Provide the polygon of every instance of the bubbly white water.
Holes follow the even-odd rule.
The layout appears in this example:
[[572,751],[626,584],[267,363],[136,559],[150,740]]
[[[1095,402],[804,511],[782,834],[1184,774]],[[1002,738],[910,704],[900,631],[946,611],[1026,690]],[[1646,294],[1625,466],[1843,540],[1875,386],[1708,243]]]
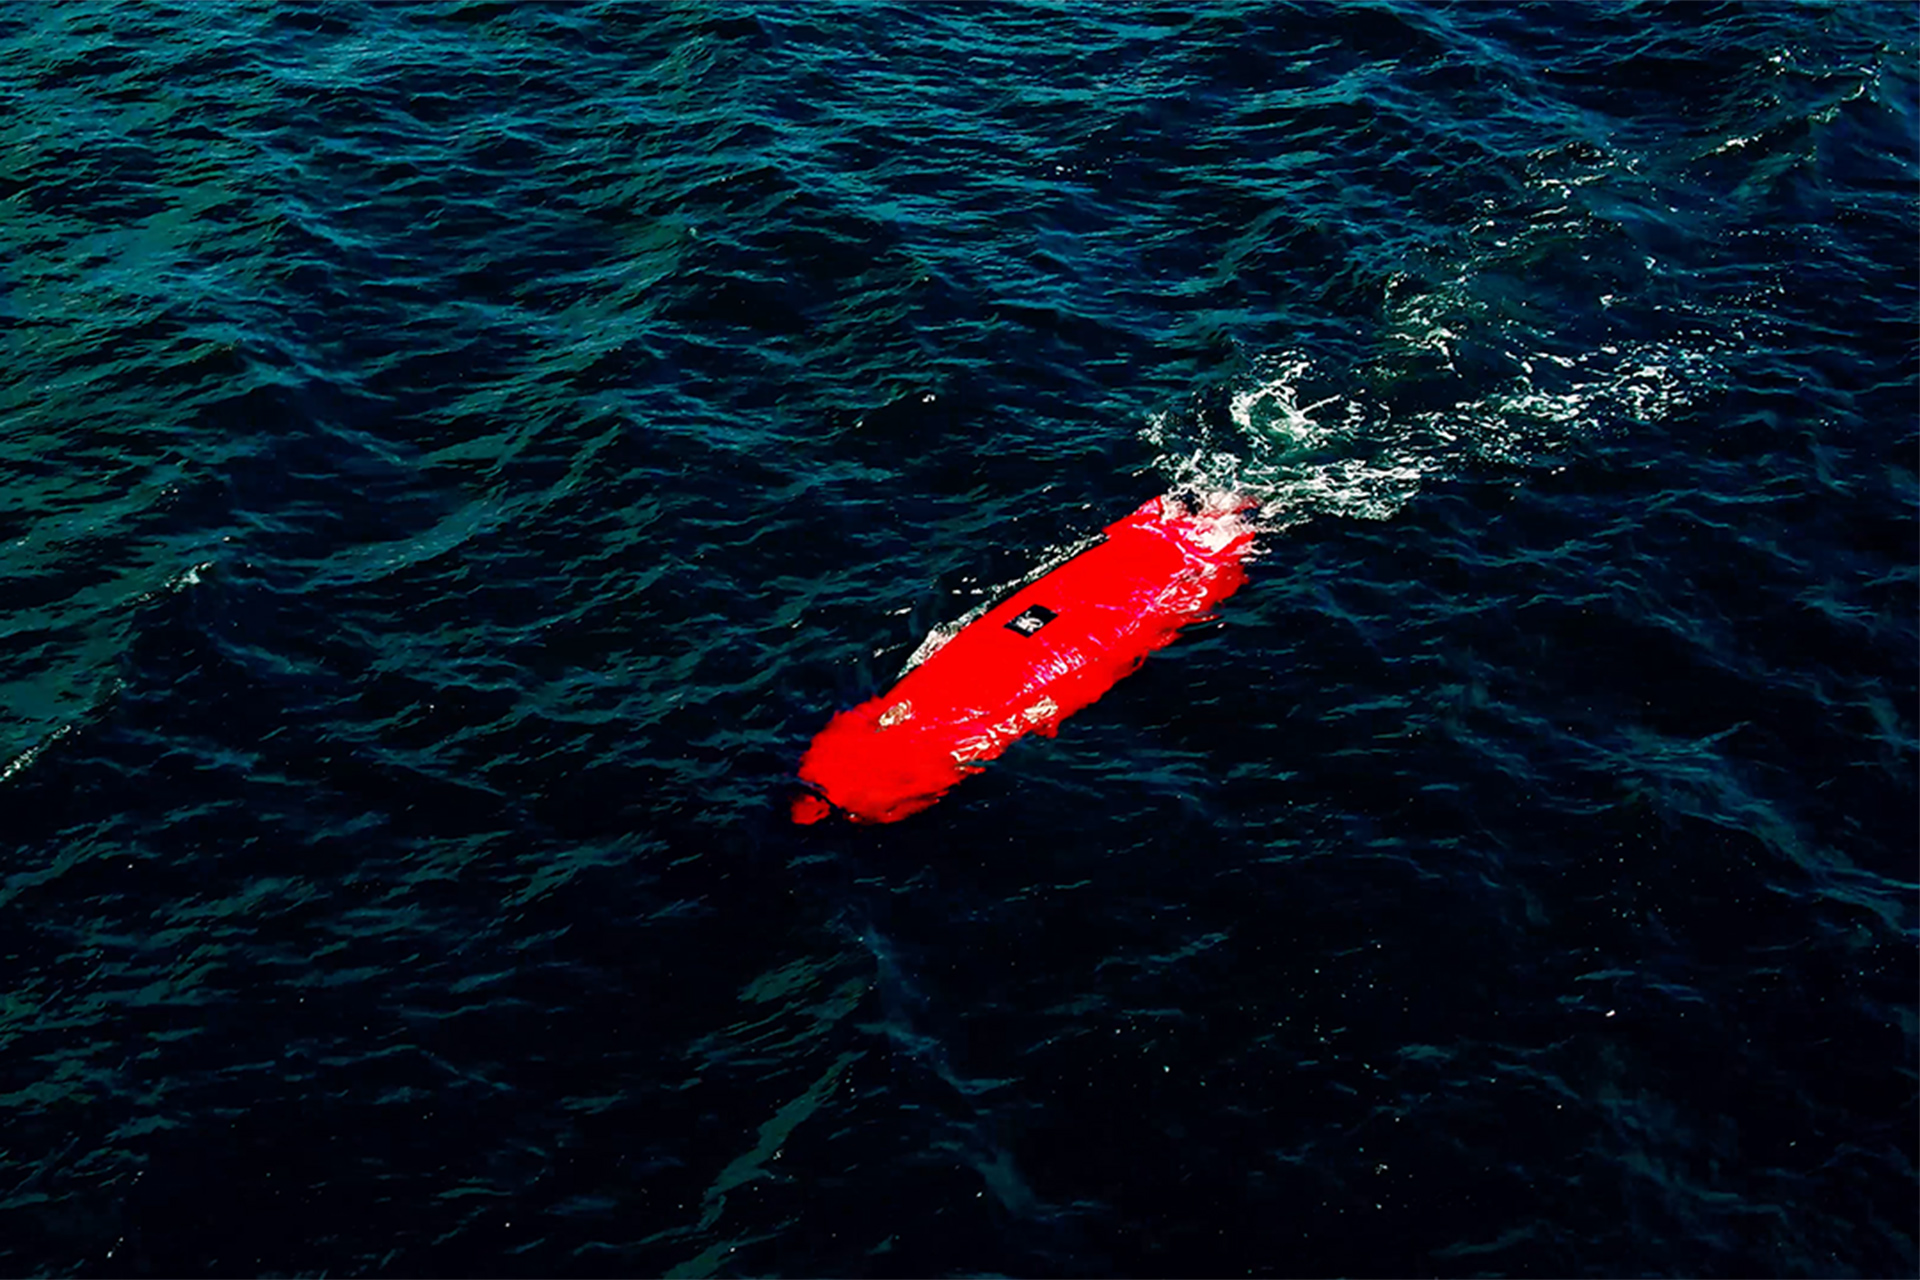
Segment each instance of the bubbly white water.
[[[1143,436],[1157,451],[1156,465],[1171,489],[1208,499],[1222,493],[1244,494],[1259,503],[1258,523],[1271,532],[1325,515],[1384,521],[1401,510],[1429,479],[1458,474],[1469,464],[1498,464],[1524,470],[1552,465],[1555,453],[1578,439],[1664,418],[1686,403],[1717,371],[1709,356],[1672,345],[1644,344],[1632,346],[1605,345],[1575,357],[1540,351],[1520,361],[1525,375],[1472,401],[1402,416],[1357,380],[1350,390],[1320,395],[1333,379],[1306,354],[1290,351],[1259,358],[1250,377],[1229,398],[1226,424],[1206,421],[1197,413],[1166,409],[1148,419]],[[1405,336],[1409,346],[1445,346],[1450,332],[1438,322]]]

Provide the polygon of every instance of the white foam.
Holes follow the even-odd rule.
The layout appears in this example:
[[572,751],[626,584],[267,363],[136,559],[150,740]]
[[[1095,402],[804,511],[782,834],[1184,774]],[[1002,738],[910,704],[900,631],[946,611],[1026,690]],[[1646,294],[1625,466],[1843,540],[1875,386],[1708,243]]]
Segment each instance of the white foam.
[[[1195,414],[1165,411],[1148,420],[1142,435],[1159,452],[1155,464],[1175,491],[1198,495],[1244,495],[1259,504],[1258,527],[1275,531],[1321,515],[1384,521],[1400,511],[1431,479],[1460,474],[1468,465],[1491,463],[1521,469],[1545,465],[1570,443],[1603,431],[1666,417],[1689,402],[1696,388],[1714,376],[1711,355],[1660,343],[1611,343],[1579,354],[1531,350],[1514,358],[1522,372],[1470,401],[1400,417],[1353,378],[1347,391],[1326,393],[1333,377],[1302,352],[1282,351],[1255,361],[1255,372],[1229,397],[1226,429]],[[1455,332],[1437,318],[1446,308],[1432,303],[1405,309],[1393,331],[1403,358],[1431,350],[1450,355]]]

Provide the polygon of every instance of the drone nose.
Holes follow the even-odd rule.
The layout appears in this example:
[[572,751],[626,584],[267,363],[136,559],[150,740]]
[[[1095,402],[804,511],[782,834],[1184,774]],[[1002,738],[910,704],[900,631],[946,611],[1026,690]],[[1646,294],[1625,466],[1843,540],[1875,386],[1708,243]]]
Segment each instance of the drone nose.
[[808,791],[795,798],[791,807],[791,817],[793,822],[800,825],[812,825],[829,816],[833,810],[829,802]]

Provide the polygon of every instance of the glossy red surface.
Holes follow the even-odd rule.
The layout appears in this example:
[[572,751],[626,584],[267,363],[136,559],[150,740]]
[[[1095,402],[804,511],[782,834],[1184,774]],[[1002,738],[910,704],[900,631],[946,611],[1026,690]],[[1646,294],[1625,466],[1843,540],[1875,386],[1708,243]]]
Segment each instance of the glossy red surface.
[[1252,548],[1254,530],[1243,518],[1247,500],[1221,501],[1195,511],[1171,496],[1155,498],[1107,529],[1103,540],[1005,598],[911,670],[886,694],[836,715],[814,740],[799,767],[799,777],[815,790],[794,802],[794,821],[814,823],[836,808],[857,822],[889,823],[924,809],[1027,733],[1055,734],[1061,721],[1088,705],[1245,581],[1244,561]]

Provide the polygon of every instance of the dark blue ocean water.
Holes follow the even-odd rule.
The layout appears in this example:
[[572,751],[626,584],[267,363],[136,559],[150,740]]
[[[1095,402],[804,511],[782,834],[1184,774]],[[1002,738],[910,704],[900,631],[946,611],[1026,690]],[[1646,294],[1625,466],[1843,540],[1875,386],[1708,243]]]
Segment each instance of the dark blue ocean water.
[[[0,6],[0,1272],[98,1275],[1913,1275],[1916,1271],[1920,362],[1920,19],[1911,5],[1279,6],[62,4]],[[1181,484],[1255,493],[1270,527],[1246,589],[1051,740],[1028,740],[932,810],[890,828],[788,826],[791,769],[831,712],[885,688],[923,637],[1154,494]]]

